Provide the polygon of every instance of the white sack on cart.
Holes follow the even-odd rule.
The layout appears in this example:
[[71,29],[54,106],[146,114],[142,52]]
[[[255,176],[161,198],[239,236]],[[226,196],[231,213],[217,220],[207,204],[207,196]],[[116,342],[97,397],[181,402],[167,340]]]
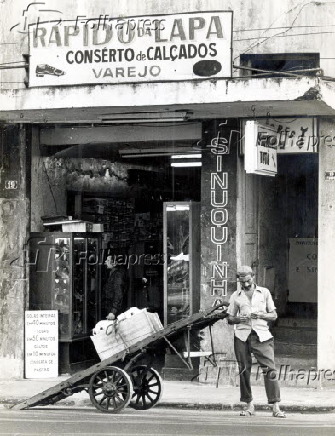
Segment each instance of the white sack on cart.
[[106,320],[100,320],[95,326],[92,331],[93,335],[102,334],[102,333],[107,334],[108,334],[107,331],[110,330],[115,322],[116,321]]
[[122,321],[122,320],[131,318],[132,316],[136,314],[141,313],[141,310],[139,308],[135,307],[132,307],[126,311],[125,312],[120,314],[117,318],[118,321]]

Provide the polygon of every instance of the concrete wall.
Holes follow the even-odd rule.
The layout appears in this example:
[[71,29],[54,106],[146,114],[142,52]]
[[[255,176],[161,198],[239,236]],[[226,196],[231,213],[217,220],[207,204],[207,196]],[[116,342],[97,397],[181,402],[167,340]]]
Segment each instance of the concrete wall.
[[[111,3],[100,0],[93,2],[85,0],[70,3],[65,0],[46,0],[44,6],[31,4],[28,8],[26,0],[3,0],[0,5],[0,15],[3,24],[0,29],[0,38],[2,42],[2,50],[0,56],[0,63],[22,61],[22,53],[28,53],[28,38],[26,33],[25,18],[27,23],[46,20],[75,20],[78,15],[85,19],[106,14],[110,17],[130,16],[156,14],[169,14],[196,11],[234,10],[233,35],[233,58],[235,63],[239,65],[239,54],[244,53],[293,53],[320,52],[321,58],[321,66],[327,76],[335,76],[334,56],[332,48],[335,42],[335,36],[332,32],[332,28],[335,10],[333,1],[312,2],[308,0],[284,0],[280,2],[273,0],[263,0],[259,1],[249,0],[230,1],[226,0],[182,0],[177,2],[173,0],[149,0],[145,2],[136,2],[121,0],[116,0]],[[1,88],[8,89],[24,87],[23,81],[25,74],[25,69],[1,70],[0,78]],[[42,12],[41,9],[55,10],[59,12]],[[239,76],[239,69],[233,73]]]
[[[1,235],[0,254],[0,341],[0,378],[23,377],[24,340],[23,335],[24,312],[27,302],[27,283],[24,263],[25,255],[24,249],[26,240],[26,234],[29,216],[29,201],[26,197],[26,139],[25,130],[16,126],[11,133],[11,144],[17,151],[16,159],[20,162],[21,170],[15,176],[18,183],[18,189],[0,200],[0,231]],[[2,171],[2,177],[6,177],[6,171]]]

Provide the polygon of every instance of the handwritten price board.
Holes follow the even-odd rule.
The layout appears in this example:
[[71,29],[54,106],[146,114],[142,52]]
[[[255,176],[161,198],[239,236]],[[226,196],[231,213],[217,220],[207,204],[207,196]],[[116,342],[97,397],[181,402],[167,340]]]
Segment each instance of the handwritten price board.
[[26,378],[50,378],[58,376],[58,312],[54,310],[40,310],[36,311],[25,311],[25,374]]

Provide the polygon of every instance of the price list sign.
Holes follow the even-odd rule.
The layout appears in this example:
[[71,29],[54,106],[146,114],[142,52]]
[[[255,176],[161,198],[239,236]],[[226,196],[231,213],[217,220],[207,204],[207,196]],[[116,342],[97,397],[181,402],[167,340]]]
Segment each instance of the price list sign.
[[26,378],[36,379],[43,378],[50,378],[58,376],[58,312],[54,310],[40,310],[36,311],[25,311],[25,372]]

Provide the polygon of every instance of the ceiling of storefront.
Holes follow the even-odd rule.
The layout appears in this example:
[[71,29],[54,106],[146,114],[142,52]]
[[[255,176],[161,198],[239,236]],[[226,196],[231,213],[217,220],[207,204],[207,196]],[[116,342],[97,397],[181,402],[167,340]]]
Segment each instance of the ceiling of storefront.
[[[195,121],[204,119],[225,118],[242,118],[265,117],[270,116],[274,117],[307,116],[335,116],[335,110],[322,101],[316,100],[301,100],[297,101],[272,101],[262,102],[258,101],[223,103],[213,103],[179,106],[155,106],[154,111],[188,111],[189,115],[188,121]],[[117,108],[109,106],[109,107],[68,108],[21,111],[0,111],[0,121],[10,123],[34,123],[46,125],[55,123],[63,125],[92,124],[97,125],[101,125],[101,117],[115,113],[119,114],[131,112],[135,108],[129,107]],[[141,106],[143,113],[153,111],[152,107]]]
[[131,125],[107,125],[83,124],[79,125],[53,124],[40,126],[39,139],[42,154],[46,156],[54,155],[58,157],[78,157],[87,158],[96,157],[110,159],[121,159],[129,162],[135,158],[166,158],[176,153],[198,153],[197,143],[202,139],[202,123],[189,121],[181,123],[150,123]]

